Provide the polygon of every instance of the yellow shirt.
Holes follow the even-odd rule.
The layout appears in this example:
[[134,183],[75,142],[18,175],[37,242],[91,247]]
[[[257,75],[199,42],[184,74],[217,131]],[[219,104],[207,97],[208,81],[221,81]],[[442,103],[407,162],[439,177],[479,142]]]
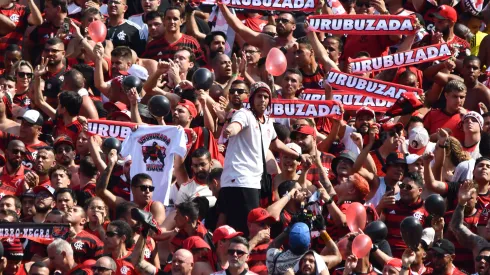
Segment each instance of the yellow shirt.
[[489,34],[479,31],[473,36],[473,37],[470,42],[471,48],[471,54],[475,56],[478,56],[479,50],[480,45],[484,37]]

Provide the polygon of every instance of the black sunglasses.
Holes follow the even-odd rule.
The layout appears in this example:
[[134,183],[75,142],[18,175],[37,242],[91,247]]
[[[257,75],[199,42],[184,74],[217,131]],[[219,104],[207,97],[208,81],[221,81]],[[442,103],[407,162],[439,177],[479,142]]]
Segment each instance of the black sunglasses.
[[91,269],[94,272],[100,272],[113,271],[113,270],[109,268],[96,266],[92,266]]
[[111,231],[107,231],[106,234],[107,237],[113,237],[120,234],[117,233],[119,232]]
[[278,34],[277,33],[273,32],[263,32],[263,33],[268,35],[272,37],[274,37]]
[[484,256],[480,255],[476,257],[475,260],[476,261],[478,262],[482,260],[485,260],[485,262],[489,262],[490,264],[490,256]]
[[276,19],[276,22],[285,24],[290,23],[291,23],[291,21],[285,18],[280,18]]
[[17,76],[19,76],[21,78],[26,78],[24,77],[31,78],[32,78],[33,74],[34,73],[19,72],[17,72]]
[[409,185],[410,184],[401,183],[400,185],[399,183],[399,188],[402,190],[407,190],[409,191],[413,189],[413,186]]
[[356,2],[356,6],[359,7],[363,7],[363,6],[367,8],[370,8],[371,6],[372,5],[368,2]]
[[142,192],[144,192],[148,190],[151,192],[152,192],[156,189],[155,188],[154,186],[142,185],[140,185],[136,187],[139,187]]
[[232,88],[231,90],[230,88],[230,93],[233,94],[237,93],[239,95],[246,93],[246,91],[247,90],[243,89]]
[[247,252],[240,250],[232,249],[228,249],[227,253],[231,256],[234,256],[236,252],[236,255],[240,257],[246,254],[248,254]]

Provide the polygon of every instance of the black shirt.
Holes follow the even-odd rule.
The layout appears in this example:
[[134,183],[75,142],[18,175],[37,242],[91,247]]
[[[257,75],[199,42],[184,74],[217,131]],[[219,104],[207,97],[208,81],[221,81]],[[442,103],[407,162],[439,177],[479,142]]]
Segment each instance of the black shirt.
[[146,44],[144,37],[139,26],[132,22],[125,20],[123,23],[115,27],[108,27],[107,35],[106,39],[112,41],[114,48],[121,46],[125,46],[129,47],[135,51],[139,55],[144,51]]

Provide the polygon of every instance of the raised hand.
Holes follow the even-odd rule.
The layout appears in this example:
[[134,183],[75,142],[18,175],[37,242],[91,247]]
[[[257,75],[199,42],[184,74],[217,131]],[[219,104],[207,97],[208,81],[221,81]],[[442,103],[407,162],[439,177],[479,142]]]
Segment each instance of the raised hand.
[[98,43],[94,46],[93,51],[94,54],[97,58],[102,59],[103,59],[104,55],[104,48],[102,44],[100,43]]
[[40,77],[46,74],[47,72],[48,58],[46,58],[42,57],[41,62],[39,65],[37,65],[34,71],[34,76],[36,77]]
[[112,165],[112,166],[116,164],[118,157],[117,150],[113,149],[112,148],[108,155],[108,165]]
[[460,186],[458,194],[458,200],[460,204],[465,204],[472,198],[473,194],[474,194],[477,192],[475,188],[472,180],[467,180]]

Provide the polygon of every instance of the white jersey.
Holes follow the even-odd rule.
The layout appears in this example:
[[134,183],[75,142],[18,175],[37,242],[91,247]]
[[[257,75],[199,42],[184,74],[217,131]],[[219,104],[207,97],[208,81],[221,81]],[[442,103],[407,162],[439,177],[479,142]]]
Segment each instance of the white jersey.
[[135,14],[137,15],[133,15],[128,18],[128,21],[130,21],[134,23],[140,27],[141,28],[141,32],[144,37],[144,38],[147,42],[148,38],[148,27],[146,23],[145,24],[143,18],[144,14]]
[[185,134],[183,129],[173,126],[155,126],[141,125],[136,131],[131,133],[124,141],[122,145],[121,155],[125,157],[131,154],[132,164],[130,170],[131,178],[140,173],[145,173],[151,176],[155,190],[153,196],[153,200],[160,201],[165,205],[169,205],[169,197],[173,167],[174,153],[184,157],[186,152]]
[[199,184],[194,180],[190,180],[189,182],[182,184],[178,192],[177,197],[175,204],[177,205],[189,198],[192,199],[196,197],[206,197],[209,202],[209,207],[214,207],[217,199],[213,196],[212,192],[206,184]]
[[[226,270],[221,270],[223,271],[219,271],[211,274],[212,275],[224,275],[228,274],[226,272]],[[244,274],[242,271],[241,275],[258,275],[255,273],[247,270]]]
[[278,137],[273,126],[273,121],[265,115],[265,123],[259,125],[258,121],[252,112],[246,108],[242,108],[233,115],[230,123],[237,123],[243,128],[238,134],[229,138],[224,164],[223,172],[221,178],[221,187],[238,187],[260,189],[261,187],[260,183],[263,170],[263,163],[261,139],[261,132],[265,153],[267,151],[271,142]]

